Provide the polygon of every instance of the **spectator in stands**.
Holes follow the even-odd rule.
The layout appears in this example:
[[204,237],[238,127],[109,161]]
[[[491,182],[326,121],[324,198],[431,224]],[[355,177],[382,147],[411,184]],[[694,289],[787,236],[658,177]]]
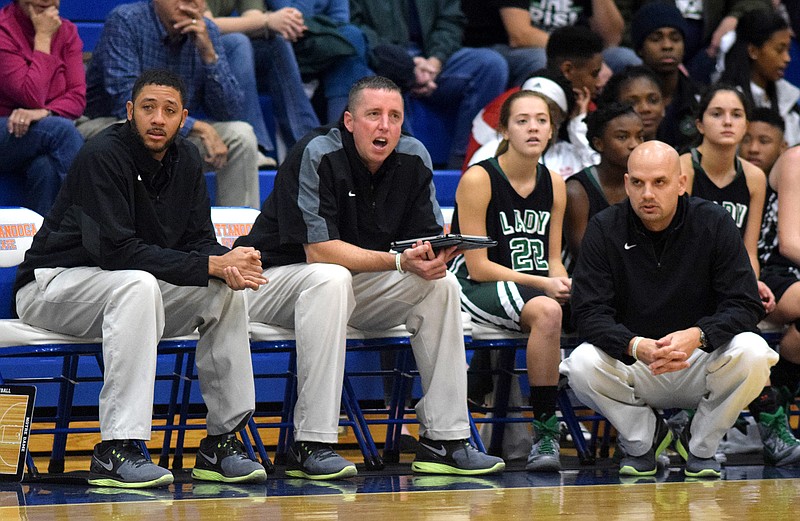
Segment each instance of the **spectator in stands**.
[[297,9],[287,8],[276,11],[265,11],[264,0],[206,0],[205,16],[213,21],[219,28],[231,68],[240,85],[244,88],[246,105],[256,111],[261,120],[260,125],[264,126],[263,117],[257,94],[259,88],[270,95],[277,123],[286,146],[290,147],[309,131],[320,124],[309,99],[304,90],[298,66],[290,42],[300,37],[305,29],[302,15]]
[[[765,174],[757,167],[736,157],[737,151],[747,129],[750,106],[743,94],[732,86],[721,83],[713,85],[701,100],[697,124],[702,143],[681,156],[681,168],[687,180],[691,195],[715,202],[729,212],[743,240],[751,264],[757,279],[760,273],[760,264],[758,258],[758,239],[760,234],[766,189]],[[750,412],[758,423],[764,447],[764,457],[767,464],[784,465],[800,462],[800,443],[788,429],[788,421],[785,410],[779,405],[777,392],[768,381],[761,394],[749,404]],[[758,293],[766,312],[770,314],[775,308],[775,298],[768,285],[758,279]]]
[[789,48],[791,41],[791,31],[786,21],[774,9],[750,11],[742,16],[736,30],[736,41],[724,57],[725,68],[719,80],[730,83],[740,88],[756,107],[771,107],[778,111],[784,119],[786,125],[785,138],[789,146],[800,143],[800,89],[782,78],[790,61]]
[[260,202],[257,162],[258,156],[257,141],[251,126],[243,121],[243,91],[232,73],[215,24],[202,16],[204,7],[203,0],[152,0],[116,6],[107,17],[100,40],[95,48],[87,73],[87,115],[91,120],[78,126],[81,133],[88,138],[126,115],[125,100],[130,100],[133,85],[138,75],[151,68],[167,68],[177,72],[187,86],[186,106],[194,115],[189,117],[180,134],[197,145],[203,156],[205,170],[215,170],[217,186],[215,204],[222,206],[248,206],[258,209]]
[[[664,142],[654,141],[639,145],[630,156],[624,185],[629,199],[596,215],[587,227],[573,279],[571,309],[581,337],[587,339],[559,366],[580,401],[607,417],[619,433],[619,440],[626,454],[619,463],[621,475],[649,476],[657,472],[656,458],[672,442],[673,434],[656,410],[664,408],[692,408],[697,411],[676,442],[677,452],[687,460],[685,474],[691,477],[720,477],[720,465],[714,458],[720,440],[737,419],[742,409],[760,393],[778,356],[757,333],[757,324],[764,314],[755,279],[740,235],[728,213],[720,206],[698,198],[684,196],[687,184],[677,152]],[[686,262],[686,252],[691,252],[691,262]]]
[[642,119],[643,129],[643,137],[645,141],[656,139],[660,137],[660,130],[664,117],[666,106],[660,81],[657,75],[649,68],[642,66],[634,66],[625,69],[619,73],[614,75],[605,86],[600,104],[616,101],[631,104]]
[[[269,5],[276,8],[294,7],[301,11],[304,19],[311,29],[295,42],[295,54],[300,64],[300,70],[304,77],[319,78],[324,95],[327,114],[327,123],[334,123],[341,117],[346,108],[349,90],[358,79],[375,74],[367,65],[367,49],[365,36],[357,27],[350,23],[350,9],[348,0],[319,0],[312,2],[305,0],[268,0]],[[346,53],[346,43],[351,47]]]
[[[559,73],[544,69],[534,73],[523,85],[521,89],[512,89],[514,93],[520,90],[534,91],[542,94],[549,104],[549,113],[555,134],[538,160],[553,172],[565,178],[594,163],[594,154],[587,148],[574,145],[570,140],[572,131],[576,128],[575,120],[584,118],[589,96],[582,97],[583,107],[578,107],[568,81]],[[497,108],[513,93],[509,91],[494,100],[473,120],[473,135],[485,141],[483,145],[475,151],[465,163],[470,166],[497,155],[499,147],[503,140]],[[485,128],[490,118],[496,120],[497,130]],[[580,114],[569,120],[568,115],[576,112]],[[581,122],[577,127],[582,128]]]
[[587,95],[592,101],[596,98],[606,82],[601,78],[601,72],[603,68],[602,41],[597,35],[587,28],[579,26],[567,26],[553,32],[550,36],[546,50],[548,69],[561,72],[571,83],[576,92],[576,96]]
[[137,79],[126,107],[127,121],[108,128],[87,143],[78,154],[55,203],[18,270],[14,288],[17,313],[25,323],[64,334],[103,339],[104,384],[100,394],[99,417],[102,442],[94,446],[88,482],[92,485],[131,488],[169,485],[173,474],[146,459],[135,441],[150,440],[157,346],[163,336],[188,335],[198,328],[197,369],[207,409],[208,436],[201,441],[192,477],[204,480],[237,482],[266,480],[265,468],[247,458],[235,432],[243,429],[256,406],[243,291],[233,290],[256,289],[264,283],[259,253],[251,248],[228,249],[217,243],[210,217],[210,208],[197,147],[177,135],[187,116],[184,86],[178,77],[168,71],[150,70]]
[[[593,100],[607,81],[601,75],[604,65],[602,59],[602,40],[588,28],[577,26],[568,26],[555,30],[547,42],[548,72],[537,71],[525,80],[529,87],[535,83],[528,83],[532,77],[546,77],[558,83],[565,94],[566,103],[558,107],[551,107],[554,125],[558,130],[556,138],[542,158],[548,167],[566,177],[593,163],[595,159],[585,137],[585,125],[583,121],[588,111],[593,110]],[[497,130],[499,109],[507,97],[519,89],[515,87],[503,93],[482,109],[474,118],[465,161],[462,167],[463,171],[470,165],[493,155],[501,138]],[[559,89],[543,93],[549,97]],[[486,147],[480,155],[475,152],[482,147]],[[564,148],[563,153],[557,152],[557,148]]]
[[[747,130],[739,148],[739,156],[758,167],[769,177],[772,167],[777,159],[787,148],[785,137],[785,122],[778,112],[770,108],[758,107],[753,110],[749,118]],[[775,186],[770,182],[767,189],[769,193],[770,187],[774,190]]]
[[72,121],[81,115],[85,107],[85,78],[82,57],[82,44],[75,25],[59,16],[59,0],[16,0],[0,10],[0,132],[0,155],[4,164],[0,167],[0,175],[24,176],[26,198],[22,203],[42,215],[49,212],[68,169],[83,142]]
[[396,254],[389,251],[392,241],[441,234],[443,217],[435,198],[429,154],[418,140],[401,134],[404,110],[401,89],[384,77],[368,77],[354,84],[343,120],[334,126],[317,129],[297,144],[279,169],[273,190],[249,234],[236,240],[236,246],[252,246],[261,250],[270,284],[258,292],[248,292],[250,320],[294,328],[296,332],[298,379],[298,397],[294,412],[295,442],[290,450],[287,476],[315,479],[336,479],[356,475],[355,465],[336,454],[330,446],[337,442],[347,324],[366,330],[379,330],[403,324],[409,329],[424,394],[416,407],[420,428],[419,446],[412,469],[423,473],[480,474],[502,471],[505,462],[475,450],[466,439],[470,436],[466,392],[466,367],[458,284],[445,265],[455,254],[455,247],[433,251],[429,242],[417,241],[416,246]]
[[[757,9],[772,8],[773,0],[705,0],[701,2],[674,0],[661,0],[654,2],[647,0],[615,0],[626,22],[632,23],[635,14],[642,6],[654,3],[673,5],[678,8],[685,22],[687,31],[684,35],[684,63],[690,77],[702,85],[709,84],[724,36],[737,28],[738,19],[746,12]],[[633,39],[632,26],[629,37],[622,40]]]
[[537,92],[521,90],[508,97],[500,110],[500,127],[503,137],[497,156],[477,163],[465,172],[458,185],[452,232],[491,237],[498,241],[498,247],[466,251],[455,258],[450,268],[460,282],[462,308],[470,314],[473,320],[511,330],[530,333],[527,344],[527,369],[530,386],[530,403],[533,409],[533,442],[525,468],[529,471],[560,471],[560,430],[556,410],[559,374],[562,305],[569,301],[571,282],[561,261],[561,236],[566,196],[563,178],[538,162],[555,130],[550,117],[550,99]]
[[529,76],[530,72],[547,66],[548,60],[545,51],[553,31],[561,27],[576,26],[588,27],[602,38],[603,58],[615,73],[626,66],[641,64],[640,60],[630,48],[619,47],[624,26],[624,22],[613,0],[576,0],[572,2],[551,2],[543,0],[462,0],[462,7],[468,19],[464,44],[478,47],[487,46],[502,54],[509,63],[510,87],[518,86]]
[[671,5],[658,3],[650,3],[638,10],[631,24],[631,33],[634,48],[642,59],[644,65],[656,72],[660,79],[666,106],[665,115],[660,126],[659,139],[671,144],[680,152],[684,151],[693,144],[697,133],[695,118],[701,90],[700,86],[687,75],[682,65],[684,54],[684,39],[688,30],[686,22],[677,8]]
[[[371,53],[381,52],[393,57],[393,61],[401,57],[394,51],[386,53],[388,49],[404,51],[411,59],[407,65],[413,65],[413,74],[409,81],[411,95],[422,103],[454,113],[457,117],[452,132],[452,142],[448,157],[448,168],[459,169],[464,160],[472,120],[479,110],[504,90],[508,79],[508,67],[504,59],[493,50],[461,47],[465,19],[461,11],[459,0],[416,0],[410,3],[403,0],[389,0],[378,2],[367,0],[350,0],[351,21],[364,32]],[[408,114],[407,127],[412,133],[415,125],[424,126],[425,122],[414,118],[413,114]],[[398,64],[392,68],[403,68]]]
[[608,207],[622,201],[627,197],[624,184],[624,176],[627,171],[628,158],[634,149],[643,142],[643,127],[641,118],[628,103],[611,102],[603,105],[587,117],[587,138],[600,157],[599,163],[584,169],[568,178],[566,185],[567,202],[564,223],[565,254],[564,259],[568,272],[571,272],[580,250],[580,245],[589,221],[595,214]]

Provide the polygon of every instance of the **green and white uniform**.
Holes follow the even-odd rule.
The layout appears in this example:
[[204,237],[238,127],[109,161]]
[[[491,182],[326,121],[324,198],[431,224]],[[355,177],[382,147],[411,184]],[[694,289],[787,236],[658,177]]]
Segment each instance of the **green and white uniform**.
[[[489,260],[520,272],[534,275],[549,276],[549,240],[551,211],[553,203],[553,189],[549,171],[542,165],[537,165],[536,184],[533,192],[526,197],[520,196],[511,185],[494,157],[478,163],[488,172],[491,183],[491,196],[486,215],[486,227],[487,235],[498,241],[498,245],[487,250]],[[453,260],[450,269],[457,277],[462,289],[461,301],[463,309],[471,315],[474,321],[498,326],[511,330],[520,331],[520,314],[523,306],[529,299],[545,294],[537,289],[507,281],[485,282],[475,282],[470,279],[464,256],[460,255]],[[459,233],[458,220],[458,206],[456,205],[453,220],[452,233]]]

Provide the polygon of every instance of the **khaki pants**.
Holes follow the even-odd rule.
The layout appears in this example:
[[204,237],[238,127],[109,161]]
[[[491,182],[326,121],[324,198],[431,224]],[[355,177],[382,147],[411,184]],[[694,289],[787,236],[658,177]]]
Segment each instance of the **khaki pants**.
[[158,280],[149,273],[135,270],[107,271],[93,267],[36,269],[36,279],[19,290],[16,301],[20,318],[26,323],[60,333],[83,337],[103,339],[104,381],[99,400],[99,414],[102,439],[150,439],[156,365],[157,345],[161,338],[190,334],[197,328],[200,334],[196,352],[196,363],[201,392],[208,409],[207,422],[209,435],[223,434],[242,427],[255,409],[255,394],[248,336],[244,293],[231,290],[222,281],[211,280],[207,287],[177,286]]
[[702,458],[713,457],[722,438],[735,422],[741,412],[761,392],[769,376],[770,367],[777,362],[778,356],[758,334],[747,332],[736,335],[728,344],[719,347],[709,354],[697,348],[690,358],[691,367],[680,371],[654,376],[643,362],[625,365],[589,343],[580,344],[560,365],[560,372],[568,377],[571,388],[583,404],[599,412],[611,422],[620,434],[622,444],[628,454],[636,456],[645,454],[652,445],[656,426],[651,409],[683,408],[696,410],[691,426],[690,451],[696,456]]
[[332,264],[296,264],[269,268],[263,273],[271,281],[257,291],[247,291],[251,320],[296,329],[298,397],[294,415],[295,439],[336,444],[344,369],[346,329],[348,324],[365,331],[378,331],[405,324],[411,334],[411,344],[422,381],[423,395],[416,408],[421,434],[432,439],[464,439],[470,437],[466,396],[466,362],[459,299],[459,285],[452,274],[435,281],[427,281],[415,275],[390,272],[352,274],[344,267]]

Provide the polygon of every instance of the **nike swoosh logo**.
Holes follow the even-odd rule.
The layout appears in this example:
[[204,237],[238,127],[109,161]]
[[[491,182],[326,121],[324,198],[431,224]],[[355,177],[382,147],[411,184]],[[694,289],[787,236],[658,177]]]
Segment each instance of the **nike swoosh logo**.
[[213,454],[213,458],[201,451],[198,452],[208,461],[213,465],[215,465],[216,464],[218,459],[216,454]]
[[107,463],[102,461],[103,460],[97,459],[97,460],[100,465],[108,471],[112,471],[114,466],[113,463],[109,457],[109,459]]
[[348,192],[348,196],[353,197],[357,196],[356,195],[352,190]]
[[421,443],[421,445],[440,457],[442,457],[446,456],[447,452],[446,448],[442,447],[437,449],[423,443]]
[[627,250],[629,250],[637,246],[636,244],[628,245],[630,244],[626,243],[624,245],[624,249]]

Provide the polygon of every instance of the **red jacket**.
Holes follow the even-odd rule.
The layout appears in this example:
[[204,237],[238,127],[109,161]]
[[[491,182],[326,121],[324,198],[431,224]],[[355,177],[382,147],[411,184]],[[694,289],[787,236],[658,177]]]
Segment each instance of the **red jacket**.
[[74,24],[62,18],[62,24],[53,37],[50,55],[33,50],[35,32],[31,21],[15,2],[0,9],[0,86],[0,117],[7,117],[17,108],[37,109],[44,108],[51,110],[54,114],[75,120],[83,113],[86,103],[86,84],[82,53],[83,46]]

